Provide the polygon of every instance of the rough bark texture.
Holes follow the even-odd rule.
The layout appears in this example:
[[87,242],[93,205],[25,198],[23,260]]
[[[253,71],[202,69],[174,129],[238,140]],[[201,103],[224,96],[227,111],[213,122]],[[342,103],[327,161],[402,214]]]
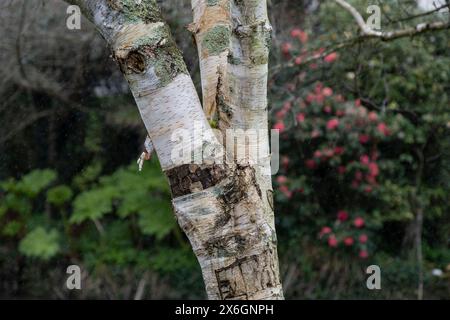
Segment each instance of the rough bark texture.
[[[283,297],[279,276],[275,229],[273,220],[272,195],[269,175],[261,174],[267,161],[262,166],[238,165],[234,163],[222,164],[217,154],[203,160],[202,164],[192,164],[190,157],[173,158],[173,150],[179,148],[179,141],[174,141],[173,134],[178,129],[188,134],[182,136],[184,145],[194,145],[194,153],[200,153],[206,149],[220,148],[220,143],[211,129],[181,55],[177,48],[154,0],[144,0],[139,3],[133,0],[71,0],[70,3],[79,5],[85,14],[96,26],[111,48],[113,54],[129,84],[163,170],[167,176],[172,189],[173,203],[178,222],[187,235],[201,266],[209,299],[279,299]],[[267,20],[253,27],[256,12],[265,12],[265,1],[241,1],[223,7],[229,8],[228,14],[247,2],[255,13],[250,16],[239,14],[241,20],[252,25],[244,25],[244,36],[240,34],[242,53],[238,58],[242,61],[232,73],[229,66],[230,42],[222,43],[216,33],[232,39],[229,19],[216,27],[211,20],[204,23],[212,33],[207,32],[199,36],[206,57],[219,57],[203,63],[202,70],[214,69],[221,70],[223,56],[227,57],[227,68],[217,73],[219,77],[203,82],[207,101],[217,101],[217,94],[214,90],[214,99],[210,99],[209,86],[210,81],[220,88],[221,82],[220,74],[227,72],[236,76],[223,82],[233,93],[225,96],[237,110],[242,110],[242,119],[233,121],[243,128],[261,127],[267,129],[266,96],[267,58],[260,59],[261,54],[267,54],[267,44],[261,44]],[[222,7],[213,9],[217,5],[224,5],[226,1],[210,1],[203,2],[213,12],[221,11]],[[203,135],[192,135],[199,122],[205,130]],[[206,111],[214,109],[213,102]],[[264,110],[265,115],[255,116]],[[249,94],[256,96],[249,101]]]

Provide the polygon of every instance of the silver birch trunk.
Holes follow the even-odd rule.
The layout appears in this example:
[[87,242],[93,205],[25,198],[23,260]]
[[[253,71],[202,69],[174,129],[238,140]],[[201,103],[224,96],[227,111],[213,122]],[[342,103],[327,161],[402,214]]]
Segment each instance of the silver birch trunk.
[[[274,221],[267,128],[267,71],[269,26],[265,0],[223,0],[193,1],[195,30],[200,57],[204,111],[180,52],[172,38],[169,27],[163,19],[155,0],[70,0],[69,3],[79,5],[87,18],[92,21],[107,42],[129,85],[163,170],[167,177],[172,191],[172,202],[177,220],[189,239],[200,264],[209,299],[283,299],[279,272]],[[181,137],[183,145],[194,146],[194,154],[201,154],[208,150],[221,150],[223,143],[212,130],[210,123],[214,123],[215,116],[220,129],[261,129],[265,132],[258,144],[264,153],[250,155],[257,163],[222,163],[220,153],[208,152],[209,156],[200,164],[193,164],[190,157],[174,157],[174,150],[180,147],[180,141],[174,140],[174,132],[190,133]],[[199,124],[205,130],[202,136],[193,134]]]

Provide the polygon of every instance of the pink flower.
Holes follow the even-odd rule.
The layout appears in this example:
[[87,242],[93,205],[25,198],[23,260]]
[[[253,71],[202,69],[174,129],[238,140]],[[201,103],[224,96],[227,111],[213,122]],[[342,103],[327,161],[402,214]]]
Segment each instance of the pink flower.
[[322,91],[323,95],[327,97],[331,96],[333,94],[333,90],[331,88],[327,87],[325,87]]
[[365,244],[368,240],[368,236],[365,234],[361,234],[359,237],[359,241],[361,244]]
[[324,235],[328,234],[332,232],[332,229],[330,227],[326,226],[325,226],[321,229],[320,234],[321,236]]
[[280,131],[281,132],[283,132],[285,130],[285,126],[283,122],[280,121],[276,123],[273,127],[273,129],[276,129]]
[[291,36],[291,37],[295,38],[299,37],[302,32],[303,32],[302,30],[298,28],[293,28],[295,29],[292,29],[290,34]]
[[288,180],[286,176],[282,175],[281,175],[276,178],[278,179],[276,179],[279,184],[283,184],[287,182],[287,180]]
[[327,105],[327,106],[324,107],[324,112],[330,114],[332,111],[331,107]]
[[292,49],[292,44],[288,42],[284,43],[283,42],[281,49],[282,53],[287,54],[289,54],[291,49]]
[[346,221],[349,217],[349,216],[348,212],[344,210],[339,210],[337,216],[338,220],[342,222]]
[[288,157],[287,156],[283,156],[281,160],[282,165],[286,168],[289,164],[290,161]]
[[366,186],[364,190],[366,193],[371,193],[373,189],[371,186]]
[[377,129],[380,133],[386,136],[388,136],[390,134],[390,130],[389,129],[384,122],[378,124]]
[[279,119],[283,119],[285,117],[286,113],[286,111],[282,110],[278,111],[276,114],[276,118]]
[[362,228],[364,226],[365,222],[363,218],[359,217],[355,218],[353,222],[355,227],[358,228]]
[[344,153],[344,148],[340,146],[336,146],[334,149],[334,153],[337,155],[340,155]]
[[316,163],[313,159],[309,159],[305,161],[305,163],[307,167],[307,168],[311,169],[315,169],[316,167]]
[[279,189],[287,198],[291,198],[292,196],[292,191],[290,191],[288,187],[285,185],[281,185],[279,188]]
[[328,245],[331,247],[337,247],[338,243],[338,242],[335,236],[333,235],[331,235],[328,239]]
[[308,40],[308,34],[306,32],[302,31],[301,32],[298,37],[301,43],[303,43],[303,44],[307,42]]
[[374,122],[378,120],[378,116],[375,112],[371,111],[373,112],[369,112],[368,117],[370,121]]
[[369,170],[371,176],[375,177],[379,175],[379,169],[378,165],[374,162],[370,162],[368,166]]
[[345,112],[342,110],[337,110],[336,113],[336,115],[340,117],[345,115]]
[[283,106],[282,110],[287,111],[289,111],[292,107],[292,102],[288,101],[284,103]]
[[320,136],[321,134],[321,132],[315,129],[311,132],[311,138],[316,138]]
[[328,63],[330,63],[334,62],[337,58],[337,53],[333,52],[334,53],[331,53],[325,56],[324,61]]
[[315,101],[316,99],[315,95],[313,94],[309,94],[305,97],[307,98],[305,99],[307,103],[311,103]]
[[321,158],[322,156],[322,152],[320,150],[316,150],[314,153],[314,157],[317,158]]
[[366,165],[368,165],[370,163],[370,159],[368,155],[365,154],[361,156],[360,159],[361,164]]
[[360,99],[356,99],[355,101],[355,105],[356,107],[360,107],[361,105],[361,100]]
[[338,173],[341,175],[345,173],[346,171],[346,167],[344,166],[339,166],[338,169]]
[[361,250],[359,253],[359,257],[363,259],[369,258],[368,257],[368,252],[365,250]]
[[347,246],[352,246],[354,242],[354,239],[351,237],[346,237],[344,240],[344,244]]
[[369,135],[363,134],[362,133],[359,137],[359,142],[362,144],[367,144],[365,143],[369,142],[370,138]]
[[296,117],[297,121],[301,123],[304,122],[305,118],[305,114],[303,113],[298,113]]
[[302,64],[303,60],[301,56],[299,56],[295,58],[294,62],[297,66],[298,65]]
[[335,118],[328,120],[326,127],[330,130],[333,130],[337,128],[339,124],[339,119]]

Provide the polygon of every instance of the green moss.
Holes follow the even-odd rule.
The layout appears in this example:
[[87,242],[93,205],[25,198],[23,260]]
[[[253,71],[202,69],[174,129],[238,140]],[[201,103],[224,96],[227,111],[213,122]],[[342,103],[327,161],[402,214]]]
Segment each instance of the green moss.
[[149,23],[162,21],[161,13],[157,4],[156,0],[144,0],[139,4],[136,3],[135,0],[108,0],[110,6],[114,9],[119,11],[123,13],[127,21],[136,22],[142,21],[146,23]]
[[176,44],[171,41],[172,43],[167,46],[162,47],[158,48],[154,51],[155,57],[153,64],[156,76],[159,78],[162,87],[168,84],[180,73],[189,74],[181,53]]
[[231,34],[230,30],[227,26],[219,25],[212,28],[207,32],[202,41],[202,45],[208,51],[209,55],[218,55],[229,47],[229,41]]

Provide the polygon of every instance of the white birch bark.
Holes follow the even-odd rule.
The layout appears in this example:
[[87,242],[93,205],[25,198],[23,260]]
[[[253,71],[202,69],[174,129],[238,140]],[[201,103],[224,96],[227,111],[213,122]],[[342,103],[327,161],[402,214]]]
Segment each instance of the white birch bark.
[[[208,147],[220,148],[221,144],[213,133],[204,114],[198,97],[181,55],[175,44],[154,0],[145,0],[138,2],[131,0],[71,0],[70,3],[79,5],[84,13],[95,25],[110,46],[113,54],[129,84],[152,143],[171,187],[175,212],[180,225],[187,235],[201,266],[209,299],[279,299],[283,297],[279,277],[275,230],[273,224],[273,215],[269,218],[264,200],[268,196],[261,191],[257,169],[248,165],[222,164],[219,158],[213,156],[199,164],[194,164],[187,157],[173,158],[173,150],[180,147],[180,142],[172,140],[175,132],[183,132],[183,145],[194,145],[194,152],[200,152]],[[198,124],[207,129],[203,135],[193,135]],[[237,90],[247,90],[243,83]]]

